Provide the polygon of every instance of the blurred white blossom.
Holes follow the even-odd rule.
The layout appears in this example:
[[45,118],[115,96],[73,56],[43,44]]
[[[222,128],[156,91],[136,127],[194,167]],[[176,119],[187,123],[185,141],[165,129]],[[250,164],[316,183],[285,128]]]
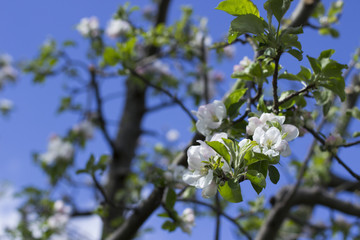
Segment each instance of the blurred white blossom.
[[240,72],[244,71],[245,68],[249,66],[252,62],[252,60],[251,60],[246,56],[238,63],[240,64],[234,65],[233,70],[234,74],[236,72]]
[[70,161],[72,158],[74,153],[74,149],[71,143],[64,141],[58,136],[52,136],[50,140],[48,146],[48,151],[45,153],[40,155],[40,160],[45,163],[49,165],[50,165],[57,161]]
[[172,142],[177,141],[179,139],[180,133],[178,130],[174,129],[169,129],[171,130],[167,131],[166,136],[167,141]]
[[8,112],[12,110],[13,106],[14,105],[12,101],[8,99],[0,99],[0,110],[3,114],[7,114]]
[[100,33],[98,17],[93,16],[89,18],[83,18],[81,19],[79,24],[76,27],[76,28],[82,36],[87,37],[97,37]]
[[15,81],[16,78],[18,74],[14,67],[12,65],[12,58],[10,55],[6,54],[2,54],[1,56],[0,54],[0,89],[2,88],[6,81]]
[[191,235],[192,229],[195,225],[195,214],[193,209],[191,208],[185,208],[180,218],[181,220],[181,222],[180,226],[182,230],[183,231]]
[[93,138],[94,134],[94,127],[93,123],[88,120],[85,120],[81,122],[73,127],[73,132],[82,136],[86,138],[86,139],[90,139]]
[[48,226],[53,229],[63,229],[69,220],[70,219],[71,207],[67,205],[61,200],[57,200],[54,204],[54,214],[48,218]]
[[117,38],[126,34],[130,31],[131,31],[131,27],[129,23],[126,21],[119,19],[111,19],[108,23],[105,33],[111,38]]

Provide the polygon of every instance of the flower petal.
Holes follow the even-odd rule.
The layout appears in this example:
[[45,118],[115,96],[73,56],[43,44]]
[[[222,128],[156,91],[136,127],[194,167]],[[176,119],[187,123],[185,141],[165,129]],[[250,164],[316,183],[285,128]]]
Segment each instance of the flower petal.
[[207,187],[212,182],[213,178],[213,171],[211,170],[209,170],[207,175],[203,175],[203,176],[199,178],[195,186],[197,188],[202,188],[200,189]]
[[202,190],[202,194],[201,192],[203,198],[210,198],[214,196],[217,192],[217,185],[214,180],[213,182],[212,180],[211,184],[210,184]]
[[197,184],[198,180],[202,177],[203,177],[200,172],[201,171],[196,171],[192,172],[190,171],[186,171],[183,176],[183,178],[182,178],[184,182],[192,186],[198,185]]
[[298,137],[299,133],[299,132],[298,128],[293,125],[289,124],[285,124],[283,125],[282,126],[282,135],[287,134],[285,138],[284,139],[284,140],[289,141],[290,141]]

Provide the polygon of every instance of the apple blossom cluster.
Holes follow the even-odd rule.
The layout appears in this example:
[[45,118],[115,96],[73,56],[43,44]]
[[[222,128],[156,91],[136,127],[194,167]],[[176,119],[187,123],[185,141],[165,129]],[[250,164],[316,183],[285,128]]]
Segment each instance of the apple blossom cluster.
[[61,200],[57,200],[54,204],[54,214],[48,218],[47,222],[49,227],[52,229],[56,229],[58,230],[64,228],[69,220],[70,219],[71,207],[67,205]]
[[[290,155],[291,151],[288,142],[293,140],[298,137],[299,133],[298,128],[290,124],[284,124],[285,120],[285,116],[278,116],[272,113],[264,113],[259,117],[249,117],[246,129],[247,137],[239,142],[235,140],[231,140],[224,131],[223,121],[227,118],[226,108],[223,102],[215,100],[214,102],[206,105],[200,106],[198,111],[193,113],[197,116],[198,120],[196,124],[197,130],[205,136],[207,141],[196,141],[201,145],[192,146],[188,149],[187,154],[188,169],[183,176],[183,181],[188,184],[197,188],[202,189],[202,197],[207,198],[214,196],[217,192],[219,186],[223,186],[226,181],[238,182],[241,176],[249,176],[249,180],[255,183],[253,170],[248,173],[247,164],[267,159],[273,164],[278,163],[280,155],[285,157]],[[261,185],[263,189],[266,185]]]
[[289,156],[291,152],[288,142],[298,137],[299,133],[298,128],[290,124],[284,124],[285,116],[277,116],[272,113],[263,113],[260,118],[252,117],[248,119],[249,123],[246,129],[247,135],[253,136],[253,140],[257,142],[258,145],[253,148],[253,151],[264,154],[270,157],[275,157],[280,154],[285,157]]
[[57,137],[56,135],[51,137],[48,146],[48,151],[45,153],[40,155],[40,160],[44,163],[48,165],[54,164],[57,161],[71,161],[73,157],[74,153],[74,148],[70,142],[64,141],[58,136]]
[[100,27],[98,18],[94,16],[93,16],[89,18],[83,18],[81,19],[79,24],[76,27],[76,28],[83,37],[94,37],[92,38],[99,36],[100,32]]
[[11,56],[7,54],[2,54],[4,55],[0,55],[0,89],[2,88],[6,81],[15,81],[15,80],[17,76],[17,72],[12,65],[12,58]]
[[187,233],[191,234],[192,229],[195,225],[195,214],[193,209],[191,208],[185,208],[181,216],[180,215],[181,222],[180,226],[182,230],[183,231]]
[[[217,185],[214,178],[214,170],[226,172],[230,172],[230,167],[227,162],[208,145],[204,141],[199,140],[200,145],[190,147],[187,152],[188,161],[188,165],[189,171],[185,172],[183,176],[184,182],[188,184],[197,188],[202,189],[202,197],[209,198],[215,195],[217,191]],[[223,138],[227,139],[227,133],[217,133],[212,137],[210,141],[214,141],[223,142]]]

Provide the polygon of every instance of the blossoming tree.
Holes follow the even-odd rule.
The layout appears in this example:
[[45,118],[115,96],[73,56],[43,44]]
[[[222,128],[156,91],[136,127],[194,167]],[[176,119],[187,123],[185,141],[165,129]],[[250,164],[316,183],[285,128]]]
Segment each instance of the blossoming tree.
[[[167,23],[170,0],[155,1],[153,9],[143,8],[142,13],[148,24],[142,27],[133,17],[142,10],[127,3],[120,6],[104,30],[96,16],[81,19],[75,28],[89,44],[86,59],[76,61],[68,52],[75,42],[67,41],[62,44],[50,39],[42,47],[38,56],[21,67],[24,72],[32,75],[35,83],[43,84],[54,75],[60,74],[74,80],[60,104],[58,112],[73,112],[80,115],[82,120],[70,127],[68,133],[55,135],[50,138],[47,152],[34,153],[34,159],[49,177],[52,189],[27,188],[19,195],[25,200],[19,209],[23,216],[16,229],[8,229],[9,239],[50,239],[58,236],[67,237],[66,222],[79,216],[99,215],[103,221],[102,239],[129,239],[141,235],[144,222],[157,211],[163,229],[170,232],[179,229],[189,234],[196,225],[196,216],[211,210],[215,222],[214,233],[215,239],[220,239],[220,224],[225,221],[235,225],[239,239],[295,239],[303,237],[310,239],[328,239],[335,234],[342,234],[344,238],[359,239],[360,205],[346,199],[348,195],[354,197],[359,188],[360,170],[349,166],[350,159],[342,159],[340,151],[359,145],[358,132],[351,133],[348,129],[352,119],[360,119],[360,112],[356,105],[360,90],[358,49],[348,65],[342,64],[331,58],[335,50],[325,48],[318,57],[307,55],[303,62],[303,50],[298,36],[312,28],[329,37],[338,37],[339,33],[334,27],[342,13],[344,3],[340,0],[334,1],[326,10],[321,0],[268,0],[261,4],[250,0],[220,0],[216,9],[233,16],[226,40],[214,41],[208,34],[206,18],[202,18],[199,24],[195,23],[191,7],[183,7],[181,18],[171,24]],[[193,137],[188,146],[182,148],[155,144],[145,152],[141,145],[141,137],[150,133],[142,126],[145,116],[172,106],[184,113],[192,123]],[[115,127],[111,126],[106,109],[108,103],[101,84],[112,79],[121,79],[125,94],[122,111]],[[68,181],[75,190],[83,181],[83,176],[90,176],[91,181],[85,184],[89,191],[95,191],[92,201],[97,204],[97,208],[84,210],[75,197],[64,194],[55,200],[50,193],[61,189],[60,181]],[[211,66],[211,59],[217,57],[219,61],[233,58],[235,49],[241,46],[253,48],[254,58],[243,56],[243,60],[236,59],[230,79],[225,80],[225,75]],[[109,154],[91,154],[80,167],[75,153],[87,148],[87,143],[95,137],[95,132],[101,133]],[[17,77],[9,56],[1,56],[0,61],[0,88]],[[284,162],[291,169],[295,181],[291,184],[276,185],[283,176],[279,169]],[[286,62],[281,61],[286,53],[301,63],[299,73],[291,73]],[[312,218],[318,205],[330,212],[330,217],[315,223]],[[301,138],[309,140],[310,144],[301,145],[303,155],[299,160],[292,152]],[[12,109],[10,100],[0,100],[0,110],[6,114]],[[176,130],[169,130],[166,135],[168,142],[176,142],[180,133]],[[335,164],[345,170],[348,176],[341,176],[333,169]],[[252,191],[259,195],[245,201],[243,196]],[[346,218],[332,217],[335,211],[351,216]],[[274,190],[264,196],[262,191],[270,186]],[[221,95],[218,90],[221,86],[229,88]],[[287,12],[293,4],[297,4],[293,12]],[[258,11],[264,7],[264,16]],[[161,100],[153,102],[154,96]],[[357,73],[349,74],[354,68]]]

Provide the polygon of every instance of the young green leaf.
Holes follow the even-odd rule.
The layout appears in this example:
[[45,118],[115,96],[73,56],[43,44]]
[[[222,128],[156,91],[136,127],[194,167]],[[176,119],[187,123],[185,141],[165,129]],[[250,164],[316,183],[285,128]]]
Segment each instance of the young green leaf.
[[221,156],[226,160],[229,165],[230,163],[231,158],[229,152],[229,151],[225,146],[225,145],[220,142],[216,141],[211,141],[213,142],[206,141],[207,144]]
[[225,183],[224,185],[219,187],[219,192],[222,197],[226,200],[233,203],[237,203],[243,201],[241,191],[240,184],[230,180],[226,182]]
[[269,176],[272,183],[277,184],[280,178],[280,175],[276,167],[275,167],[271,165],[268,168],[269,172]]
[[258,17],[260,17],[259,11],[255,4],[249,0],[226,0],[221,2],[220,2],[218,6],[215,9],[221,10],[226,12],[232,15],[236,16],[248,14],[252,14]]
[[264,188],[266,187],[266,183],[265,178],[263,174],[255,170],[248,170],[246,174],[247,180],[248,178],[251,182],[252,183],[262,188]]
[[[280,25],[281,20],[289,8],[292,1],[293,0],[267,0],[269,1],[265,2],[264,7],[267,11],[268,13],[268,15],[274,15],[277,20],[279,23]],[[269,19],[269,16],[268,17]]]
[[233,41],[239,36],[245,33],[260,34],[262,34],[267,26],[267,23],[262,19],[252,14],[247,14],[245,15],[241,15],[239,16],[231,22],[231,24],[229,32],[228,42],[230,43]]
[[176,199],[177,196],[175,192],[172,188],[168,188],[165,201],[165,204],[168,209],[173,209],[174,205],[175,205]]

